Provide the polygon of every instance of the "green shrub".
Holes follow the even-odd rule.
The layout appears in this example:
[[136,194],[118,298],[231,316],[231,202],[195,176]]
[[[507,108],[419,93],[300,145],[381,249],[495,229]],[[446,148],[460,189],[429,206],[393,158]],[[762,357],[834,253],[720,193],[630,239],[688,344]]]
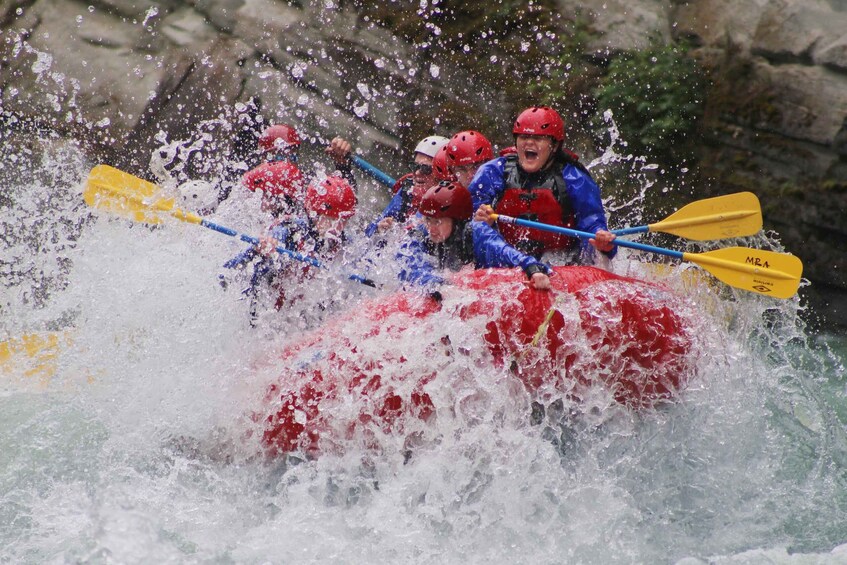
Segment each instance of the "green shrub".
[[609,65],[608,71],[595,90],[597,105],[595,125],[605,127],[602,116],[607,109],[612,111],[616,125],[632,151],[652,157],[667,165],[680,165],[691,159],[698,140],[698,123],[702,116],[707,85],[706,75],[696,60],[689,56],[687,48],[681,45],[654,45],[647,49],[617,56]]

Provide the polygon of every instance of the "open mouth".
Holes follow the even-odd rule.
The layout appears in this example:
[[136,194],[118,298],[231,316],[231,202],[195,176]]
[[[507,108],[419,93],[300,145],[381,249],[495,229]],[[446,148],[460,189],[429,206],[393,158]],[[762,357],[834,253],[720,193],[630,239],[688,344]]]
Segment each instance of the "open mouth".
[[525,150],[524,152],[524,156],[527,161],[533,161],[537,159],[538,159],[539,155],[537,151],[531,150]]

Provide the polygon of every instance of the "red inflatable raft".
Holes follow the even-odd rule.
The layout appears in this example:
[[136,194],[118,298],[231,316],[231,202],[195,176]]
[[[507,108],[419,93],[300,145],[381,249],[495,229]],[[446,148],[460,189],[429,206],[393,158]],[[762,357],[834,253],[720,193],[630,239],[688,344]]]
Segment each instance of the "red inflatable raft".
[[439,377],[465,354],[475,371],[497,370],[514,378],[530,396],[577,398],[593,387],[605,387],[616,401],[634,409],[649,408],[659,401],[672,399],[685,385],[695,367],[692,341],[694,329],[680,298],[662,287],[588,267],[557,267],[551,292],[527,288],[525,276],[518,270],[466,270],[457,274],[440,301],[416,292],[400,292],[370,301],[288,346],[281,355],[282,376],[268,388],[262,410],[253,416],[261,428],[262,447],[270,457],[295,451],[313,456],[322,451],[337,451],[353,440],[365,448],[377,448],[379,434],[403,434],[426,425],[440,410],[437,391],[455,377]]

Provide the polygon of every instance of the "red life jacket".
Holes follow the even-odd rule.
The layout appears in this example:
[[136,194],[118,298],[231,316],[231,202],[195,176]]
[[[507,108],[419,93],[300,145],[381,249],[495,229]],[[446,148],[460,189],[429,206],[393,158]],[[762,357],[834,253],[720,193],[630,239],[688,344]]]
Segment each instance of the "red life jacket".
[[[517,155],[508,155],[506,159],[504,173],[504,190],[494,204],[494,209],[496,213],[561,227],[574,228],[575,219],[571,204],[568,198],[561,165],[556,164],[545,172],[529,177],[518,168]],[[501,223],[498,228],[506,242],[523,252],[537,257],[547,251],[570,249],[578,245],[578,239],[547,231]]]

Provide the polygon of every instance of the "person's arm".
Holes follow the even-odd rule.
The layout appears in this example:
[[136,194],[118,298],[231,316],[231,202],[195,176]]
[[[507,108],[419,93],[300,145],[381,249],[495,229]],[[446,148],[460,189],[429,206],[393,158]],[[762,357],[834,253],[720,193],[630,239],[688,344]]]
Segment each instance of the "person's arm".
[[435,273],[437,269],[426,245],[426,233],[422,226],[410,231],[401,245],[395,257],[400,267],[398,277],[401,281],[427,287],[437,286],[445,283],[445,278]]
[[[595,234],[599,231],[608,231],[606,217],[599,188],[590,176],[572,164],[564,167],[563,175],[566,182],[568,196],[574,211],[576,226],[578,230]],[[581,245],[583,254],[587,257],[593,257],[594,247],[586,240],[582,240]],[[611,250],[601,252],[609,258],[613,258],[617,252],[617,246],[613,246]]]
[[[263,257],[266,272],[273,271],[280,272],[291,264],[292,258],[287,254],[278,252],[277,248],[281,247],[299,254],[298,243],[308,237],[310,224],[303,218],[293,218],[272,227],[265,236],[261,237],[256,251]],[[305,251],[303,255],[309,255]]]
[[336,163],[336,172],[340,173],[340,176],[346,180],[354,191],[354,192],[358,192],[357,181],[355,175],[353,174],[352,165],[349,161],[345,163]]
[[250,246],[250,247],[242,251],[224,263],[222,267],[229,269],[239,269],[244,267],[248,263],[258,254],[255,246]]
[[[242,268],[260,254],[265,254],[260,251],[261,245],[252,245],[224,263],[223,267],[229,269],[238,269]],[[270,229],[268,235],[262,238],[262,241],[269,242],[272,238],[279,241],[278,245],[286,245],[289,237],[289,230],[284,224],[280,224]],[[269,245],[266,242],[265,246]]]
[[518,267],[522,269],[535,288],[549,288],[549,276],[550,270],[548,266],[529,255],[524,254],[506,242],[497,230],[483,221],[474,221],[472,225],[475,263],[477,268]]
[[291,225],[287,222],[282,222],[270,228],[267,234],[260,240],[267,242],[266,250],[260,249],[260,251],[265,251],[262,255],[276,255],[276,246],[281,246],[290,249],[293,247],[293,237],[294,233]]
[[408,188],[406,185],[412,176],[408,175],[403,177],[396,183],[393,196],[390,202],[379,216],[367,226],[364,233],[369,237],[373,236],[377,231],[384,231],[396,222],[405,220],[404,214],[407,207],[405,200],[408,196],[407,192]]
[[381,222],[388,218],[396,222],[401,215],[403,205],[401,193],[398,191],[392,198],[390,202],[379,216],[367,226],[364,233],[369,237],[373,236],[379,229]]
[[482,165],[477,171],[467,187],[472,197],[473,210],[477,209],[484,204],[492,205],[498,196],[502,193],[504,186],[504,168],[505,158],[500,158],[488,162]]
[[350,185],[355,191],[357,188],[357,182],[355,176],[352,171],[352,165],[351,154],[352,148],[350,143],[346,140],[340,137],[334,137],[324,151],[334,160],[336,170]]

